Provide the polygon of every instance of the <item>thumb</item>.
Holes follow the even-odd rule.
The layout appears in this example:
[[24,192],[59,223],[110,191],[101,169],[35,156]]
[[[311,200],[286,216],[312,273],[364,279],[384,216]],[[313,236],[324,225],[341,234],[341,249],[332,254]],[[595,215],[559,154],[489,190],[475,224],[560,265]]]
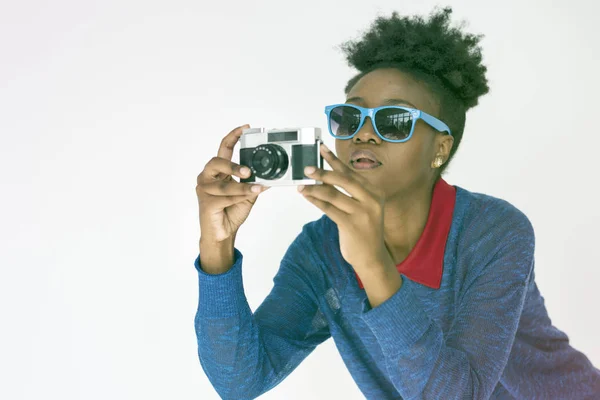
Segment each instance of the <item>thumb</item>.
[[260,196],[263,193],[271,188],[270,186],[267,186],[263,191],[252,195],[249,201],[250,201],[251,204],[255,204],[257,200]]

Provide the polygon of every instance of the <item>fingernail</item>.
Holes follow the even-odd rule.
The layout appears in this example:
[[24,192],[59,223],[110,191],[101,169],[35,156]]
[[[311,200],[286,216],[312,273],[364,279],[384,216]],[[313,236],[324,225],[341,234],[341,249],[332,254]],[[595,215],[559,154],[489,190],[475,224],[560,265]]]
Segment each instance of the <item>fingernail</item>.
[[314,173],[316,169],[314,168],[316,167],[309,166],[307,167],[306,167],[304,171],[306,175]]
[[301,192],[304,188],[306,186],[302,185],[299,185],[297,188],[298,192]]
[[242,167],[241,169],[241,173],[244,175],[248,175],[250,173],[250,169],[246,167]]
[[256,193],[260,193],[262,190],[262,189],[261,185],[253,185],[251,189],[252,192]]
[[322,147],[324,151],[328,152],[330,151],[328,147],[323,143],[321,143],[321,147]]

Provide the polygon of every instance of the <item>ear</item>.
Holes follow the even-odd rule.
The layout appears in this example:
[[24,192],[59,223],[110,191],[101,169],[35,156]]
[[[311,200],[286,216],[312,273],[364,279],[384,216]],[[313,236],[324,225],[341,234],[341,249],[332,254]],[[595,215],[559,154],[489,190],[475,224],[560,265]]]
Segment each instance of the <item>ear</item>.
[[454,143],[454,139],[451,135],[445,134],[440,134],[436,139],[436,150],[435,154],[438,155],[438,154],[443,155],[445,163],[448,159],[452,148]]

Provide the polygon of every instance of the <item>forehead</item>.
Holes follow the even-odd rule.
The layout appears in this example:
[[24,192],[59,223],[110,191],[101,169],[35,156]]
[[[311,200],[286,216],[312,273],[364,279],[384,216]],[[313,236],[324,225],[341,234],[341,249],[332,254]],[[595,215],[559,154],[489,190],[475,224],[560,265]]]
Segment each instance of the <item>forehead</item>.
[[[368,107],[373,107],[394,104],[411,106],[432,114],[436,114],[437,108],[430,92],[423,84],[419,82],[410,75],[396,69],[388,68],[384,69],[378,69],[369,73],[364,76],[355,84],[347,95],[347,99],[358,98],[351,102]],[[391,99],[397,99],[402,101],[399,103],[387,101]]]

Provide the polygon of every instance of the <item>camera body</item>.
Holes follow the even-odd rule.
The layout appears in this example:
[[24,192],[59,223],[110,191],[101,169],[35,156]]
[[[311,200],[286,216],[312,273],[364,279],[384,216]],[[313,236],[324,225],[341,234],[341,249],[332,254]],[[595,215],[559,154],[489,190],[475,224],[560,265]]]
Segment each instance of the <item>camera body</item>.
[[322,182],[306,177],[303,170],[307,166],[313,166],[321,169],[323,165],[323,158],[320,153],[321,137],[321,128],[309,127],[304,128],[283,128],[279,129],[251,128],[243,130],[240,140],[241,145],[240,152],[240,165],[246,166],[251,169],[252,175],[247,178],[241,178],[239,182],[250,183],[259,183],[265,186],[277,186],[300,185],[322,184]]

